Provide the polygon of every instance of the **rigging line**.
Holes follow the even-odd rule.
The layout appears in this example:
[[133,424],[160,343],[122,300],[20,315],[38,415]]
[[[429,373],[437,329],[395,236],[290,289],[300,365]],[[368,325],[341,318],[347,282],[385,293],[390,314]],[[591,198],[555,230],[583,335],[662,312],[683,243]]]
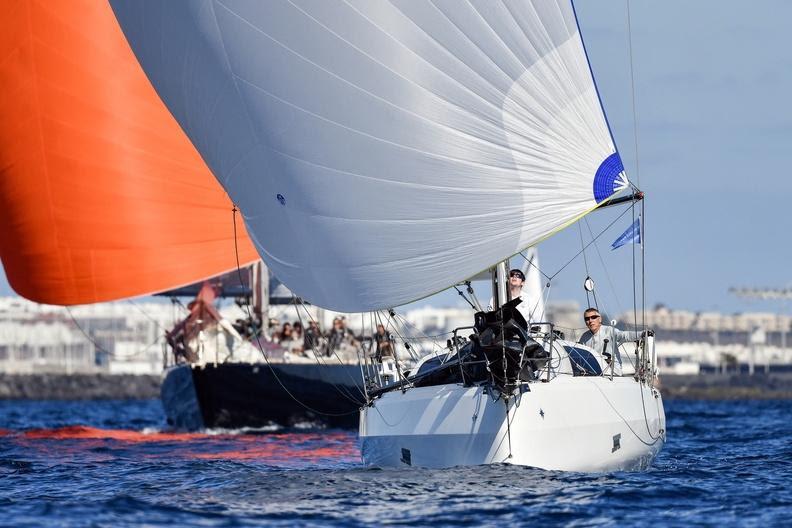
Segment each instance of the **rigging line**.
[[[261,344],[260,337],[260,332],[256,325],[255,320],[250,310],[249,300],[245,305],[246,312],[253,328],[253,332],[256,344],[266,364],[277,383],[291,399],[304,408],[309,411],[321,415],[338,417],[351,415],[359,412],[357,409],[353,411],[341,413],[325,412],[315,409],[302,402],[289,391],[283,383],[270,362]],[[234,246],[236,261],[236,265],[240,283],[243,283],[243,279],[239,257],[236,221],[237,208],[234,203],[232,210],[232,217],[234,241]]]
[[638,435],[638,434],[631,426],[628,421],[624,418],[611,401],[605,393],[597,384],[594,380],[589,380],[595,387],[597,389],[614,412],[621,420],[634,436],[643,444],[647,446],[653,446],[660,440],[661,436],[655,437],[651,437],[654,439],[650,442],[646,441]]
[[[112,353],[105,349],[94,340],[81,326],[74,317],[68,306],[64,306],[74,324],[80,331],[99,351],[118,358],[129,358],[138,356],[149,350],[152,346],[162,343],[163,336],[158,336],[155,340],[139,350],[135,351],[130,354],[119,354],[115,352]],[[165,330],[157,321],[143,311],[141,310],[144,315],[159,327],[160,330]]]
[[600,309],[597,296],[596,291],[592,291],[592,295],[594,299],[595,304],[595,308],[599,311]]
[[[582,227],[580,222],[576,222],[578,227],[581,246],[583,253],[584,263],[587,277],[590,277],[590,273],[587,261],[587,257],[586,255],[583,237]],[[585,288],[586,295],[587,299],[587,306],[591,306],[589,289]],[[596,296],[595,298],[595,304],[596,302]],[[596,309],[599,309],[598,305]]]
[[[394,331],[402,342],[405,344],[405,348],[410,356],[411,359],[416,361],[419,359],[416,353],[412,349],[409,344],[408,340],[402,335],[397,327],[397,323],[399,323],[395,310],[391,310],[389,313],[390,318],[395,322],[393,327]],[[394,349],[394,357],[397,362],[398,367],[398,360]]]
[[167,332],[167,330],[160,323],[160,322],[155,319],[144,310],[131,299],[127,299],[126,302],[134,307],[144,315],[148,319],[152,322],[161,330]]
[[114,354],[107,350],[95,341],[95,339],[86,332],[78,322],[73,315],[69,307],[64,305],[64,308],[67,312],[73,323],[90,343],[92,343],[96,349],[111,356]]
[[[632,276],[633,298],[633,322],[634,328],[638,329],[637,319],[638,321],[637,304],[637,292],[636,269],[636,248],[634,243],[631,244],[632,264]],[[635,203],[631,204],[633,225],[635,221]]]
[[[409,381],[404,374],[404,371],[401,367],[398,356],[398,352],[394,342],[393,351],[393,357],[399,377],[399,383],[401,386],[403,391],[407,391],[404,382],[407,382],[407,386],[409,386]],[[393,330],[405,345],[405,348],[412,359],[416,359],[411,351],[408,343],[401,337],[395,324],[393,326]],[[396,318],[391,317],[389,311],[389,320],[388,325],[386,328],[386,334],[389,334],[389,329],[391,326],[391,321]],[[382,322],[379,312],[377,312],[377,318],[380,325]]]
[[428,336],[416,326],[411,323],[402,315],[394,312],[399,319],[404,328],[411,327],[420,334],[420,336],[407,338],[404,340],[408,340],[420,342],[425,342],[427,339],[432,345],[432,349],[431,353],[436,357],[440,354],[442,354],[444,349],[435,339],[435,337],[440,337],[453,334],[453,332],[448,332],[434,336]]
[[507,458],[512,458],[512,447],[510,427],[510,414],[509,403],[508,398],[504,398],[505,406],[506,410],[507,432],[508,440],[509,454]]
[[633,118],[634,141],[636,172],[636,179],[639,188],[640,186],[640,177],[638,129],[638,121],[636,107],[636,95],[634,75],[633,44],[631,25],[631,21],[630,0],[626,0],[627,16],[628,39],[629,61],[630,65],[629,69],[630,73],[631,89],[631,99]]
[[[543,317],[544,317],[544,313],[551,285],[551,282],[547,282],[543,287],[542,292],[541,292],[529,314],[529,318],[530,320],[526,322],[530,325],[532,321],[541,322]],[[544,295],[544,303],[543,310],[538,319],[534,319],[534,316],[543,298]]]
[[524,253],[524,251],[520,251],[519,253],[526,261],[529,265],[534,267],[541,274],[548,280],[552,280],[552,278],[542,271],[539,267],[534,264],[533,260],[528,258]]
[[100,352],[112,355],[109,351],[94,340],[94,338],[89,335],[77,321],[72,314],[71,309],[67,306],[62,307],[65,309],[74,324],[77,328],[94,347]]
[[[661,428],[658,428],[658,434],[655,436],[651,431],[647,414],[643,391],[644,391],[644,382],[639,381],[640,394],[641,398],[644,421],[649,437],[655,441],[655,442],[662,437],[662,433],[660,431]],[[654,376],[653,371],[649,375]],[[651,396],[654,396],[653,392]],[[655,389],[650,389],[651,391]]]
[[642,304],[641,323],[642,328],[646,328],[646,287],[645,264],[646,260],[645,255],[644,237],[645,233],[645,208],[644,199],[641,202],[641,211],[639,218],[641,219],[639,229],[641,253],[641,300]]
[[[363,402],[357,400],[353,394],[349,394],[347,388],[339,384],[328,382],[330,384],[340,393],[349,399],[350,397],[354,403],[362,404]],[[303,329],[303,344],[304,346],[305,327],[297,305],[298,297],[293,294],[293,302],[297,316]],[[355,380],[350,373],[345,370],[344,371],[351,383],[358,391],[365,401],[365,396]],[[328,363],[321,360],[317,354],[313,348],[314,358],[319,366],[333,366]],[[316,323],[312,316],[305,306],[301,301],[299,304],[303,309],[308,317],[312,322]],[[346,365],[337,354],[335,350],[332,350],[333,354],[341,367]]]
[[540,321],[545,318],[546,310],[547,304],[548,306],[549,297],[551,289],[551,283],[548,282],[547,285],[545,297],[543,305],[543,311],[541,315]]
[[[355,396],[347,391],[346,387],[336,383],[328,382],[342,396],[350,401],[359,405],[363,403],[363,402],[355,398]],[[301,317],[297,303],[298,299],[296,295],[293,295],[293,300],[295,311],[301,326],[303,329],[303,344],[304,346],[305,326]],[[330,366],[322,360],[314,353],[314,359],[319,367],[324,367]],[[353,377],[345,370],[345,372],[352,383],[352,386],[356,387],[361,393],[363,395]],[[337,354],[336,357],[341,365],[344,366]]]
[[467,283],[468,288],[468,292],[471,297],[473,300],[476,306],[475,310],[480,311],[484,311],[482,308],[480,301],[479,301],[471,284],[469,280]]
[[[606,232],[622,217],[628,212],[631,211],[629,207],[623,211],[595,237],[592,239],[593,240],[582,249],[584,249],[593,243]],[[579,256],[583,250],[582,250],[576,254],[566,263],[560,268],[550,277],[548,277],[549,281],[553,279]]]
[[[604,271],[610,287],[612,293],[616,301],[618,309],[622,314],[625,311],[621,302],[607,267],[600,251],[597,243],[593,243],[600,262]],[[593,231],[588,220],[588,218],[584,218],[588,230],[591,237],[593,238]]]
[[476,307],[475,306],[464,294],[455,284],[453,287],[457,292],[471,307],[474,311],[476,311]]

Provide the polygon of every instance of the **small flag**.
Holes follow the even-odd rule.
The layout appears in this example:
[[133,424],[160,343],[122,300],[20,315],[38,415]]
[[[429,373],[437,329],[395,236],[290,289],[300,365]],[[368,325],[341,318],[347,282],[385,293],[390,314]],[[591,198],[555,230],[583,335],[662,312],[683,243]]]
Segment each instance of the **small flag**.
[[631,226],[612,243],[611,248],[614,250],[626,244],[641,244],[641,237],[640,216]]

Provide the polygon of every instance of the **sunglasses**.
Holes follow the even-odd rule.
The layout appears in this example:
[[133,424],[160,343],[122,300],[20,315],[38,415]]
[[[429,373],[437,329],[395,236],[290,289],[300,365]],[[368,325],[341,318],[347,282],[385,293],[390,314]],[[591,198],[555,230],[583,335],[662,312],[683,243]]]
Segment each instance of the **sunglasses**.
[[601,317],[599,316],[601,315],[594,315],[592,316],[584,317],[584,321],[587,322],[591,320],[595,320]]
[[511,276],[509,277],[518,277],[522,279],[522,275],[518,273],[513,273],[509,275]]

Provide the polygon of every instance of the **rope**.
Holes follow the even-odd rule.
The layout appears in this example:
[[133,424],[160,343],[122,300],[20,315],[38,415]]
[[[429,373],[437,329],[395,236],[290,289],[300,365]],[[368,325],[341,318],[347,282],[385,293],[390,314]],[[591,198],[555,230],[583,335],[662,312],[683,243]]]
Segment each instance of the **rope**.
[[[363,401],[358,400],[355,396],[349,393],[346,388],[338,384],[330,383],[338,393],[353,403],[362,404],[365,402],[365,396],[362,391],[353,378],[348,372],[344,371],[351,383],[360,393],[364,397]],[[293,303],[298,319],[303,330],[303,343],[304,339],[305,326],[300,314],[297,302],[298,300],[297,296],[293,296]],[[314,352],[314,358],[319,366],[326,367],[329,365],[323,362]],[[341,366],[345,365],[333,349],[333,353]],[[310,317],[310,313],[305,309],[307,315]],[[299,304],[305,308],[303,304]],[[312,316],[311,319],[313,321]]]
[[620,214],[607,226],[588,244],[579,252],[577,253],[568,261],[552,275],[547,280],[551,280],[554,278],[570,264],[589,246],[593,243],[606,232],[620,219],[628,212],[630,211],[630,207],[628,207]]
[[[580,222],[577,222],[579,233],[580,242],[583,256],[585,269],[587,277],[591,276],[587,260],[587,256],[585,250],[583,235],[582,227]],[[587,300],[587,307],[591,306],[590,294],[588,289],[585,289]],[[596,295],[595,298],[595,303],[597,303]],[[597,304],[596,307],[599,311],[599,307]]]
[[414,341],[431,341],[433,349],[432,352],[437,358],[438,353],[442,352],[443,348],[434,338],[452,335],[453,331],[431,336],[426,335],[421,329],[411,323],[403,316],[394,311],[394,314],[405,328],[410,327],[421,335],[418,337],[404,338]]
[[[637,311],[637,292],[636,269],[636,249],[635,244],[631,244],[632,265],[633,301],[633,320],[634,328],[638,329],[637,320],[638,316]],[[633,224],[635,221],[635,208],[634,203],[631,206],[633,220]]]
[[[594,246],[599,259],[601,265],[603,269],[610,288],[615,300],[620,313],[624,312],[623,306],[621,302],[607,267],[600,251],[597,243],[593,243]],[[593,238],[593,231],[588,221],[588,218],[584,218],[588,230],[591,237]]]
[[480,301],[478,300],[474,290],[470,281],[466,282],[468,294],[470,295],[473,300],[475,304],[475,309],[478,311],[483,311]]
[[[662,438],[662,434],[654,438],[650,433],[651,442],[646,441],[631,427],[629,423],[619,412],[608,397],[596,383],[592,380],[595,387],[600,393],[611,408],[636,438],[642,443],[647,446],[653,446]],[[641,397],[642,404],[644,405],[644,416],[648,428],[648,418],[646,417],[645,406],[643,399],[643,393]]]
[[519,254],[524,258],[529,265],[534,267],[541,274],[548,280],[552,280],[552,278],[545,273],[534,263],[532,259],[530,259],[525,255],[523,251],[522,250]]
[[630,0],[626,0],[627,14],[628,41],[629,59],[629,66],[631,85],[631,102],[633,118],[634,142],[636,170],[636,182],[640,188],[640,177],[638,129],[638,121],[636,107],[636,97],[633,62],[633,51],[632,38],[631,23]]
[[[259,338],[260,333],[250,310],[249,300],[245,305],[246,312],[253,328],[256,344],[267,366],[270,370],[272,375],[280,386],[289,397],[305,409],[318,415],[338,417],[343,416],[347,416],[358,413],[358,410],[348,412],[340,413],[323,412],[313,408],[302,402],[289,391],[280,379],[264,351]],[[236,218],[237,208],[235,204],[232,209],[233,223],[234,245],[237,271],[239,276],[240,283],[243,283],[243,279],[239,257],[237,235]]]
[[640,228],[641,250],[641,292],[642,306],[641,327],[645,329],[646,327],[646,294],[645,253],[644,241],[645,239],[645,224],[646,220],[645,213],[645,200],[641,200],[641,212],[640,216],[641,220]]
[[455,284],[454,288],[457,292],[471,307],[474,311],[476,311],[476,307],[475,306],[464,294]]
[[92,336],[88,334],[76,320],[68,306],[64,306],[64,308],[67,312],[73,323],[90,343],[92,343],[96,349],[110,356],[112,354],[98,343],[95,340]]

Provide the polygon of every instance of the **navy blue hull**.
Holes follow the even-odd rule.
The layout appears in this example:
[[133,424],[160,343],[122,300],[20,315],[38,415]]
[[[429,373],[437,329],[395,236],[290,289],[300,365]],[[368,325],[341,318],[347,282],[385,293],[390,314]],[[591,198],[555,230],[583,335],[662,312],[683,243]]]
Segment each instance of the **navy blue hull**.
[[181,365],[167,371],[162,387],[162,399],[169,424],[180,429],[262,427],[274,424],[289,427],[302,423],[319,424],[334,428],[357,428],[359,420],[358,411],[364,401],[362,390],[363,383],[360,368],[355,365],[274,364],[225,364],[198,366]]

